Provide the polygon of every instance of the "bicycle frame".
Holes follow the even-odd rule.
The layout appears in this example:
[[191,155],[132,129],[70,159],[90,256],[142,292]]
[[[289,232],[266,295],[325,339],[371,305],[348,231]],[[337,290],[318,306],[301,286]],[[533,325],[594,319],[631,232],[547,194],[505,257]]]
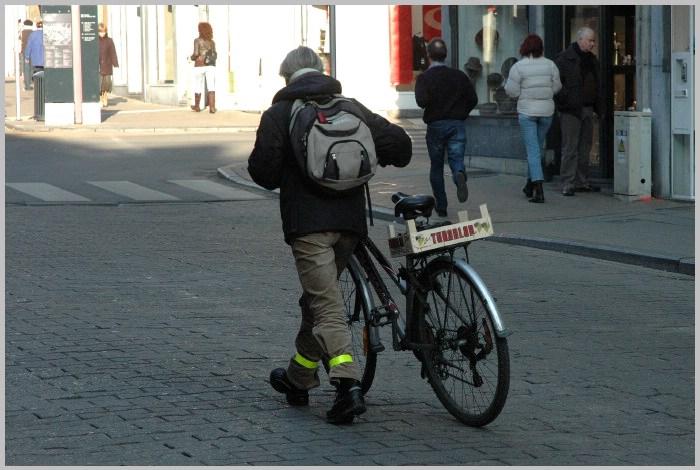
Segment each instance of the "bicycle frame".
[[[359,293],[363,302],[367,308],[372,322],[368,327],[369,345],[370,349],[375,352],[380,352],[385,349],[380,340],[378,328],[387,324],[392,324],[392,341],[394,350],[401,350],[401,342],[405,337],[405,324],[401,318],[399,309],[389,291],[372,259],[373,256],[392,281],[400,290],[403,295],[407,295],[409,287],[407,283],[401,279],[399,272],[395,271],[392,265],[369,237],[359,243],[349,262],[357,273],[364,273],[367,279],[361,279]],[[369,286],[373,287],[379,298],[381,305],[377,306]],[[384,318],[389,318],[384,322],[380,321]]]
[[[378,328],[388,324],[392,325],[392,342],[394,350],[414,349],[428,346],[407,342],[406,324],[400,313],[398,307],[381,276],[372,258],[375,260],[407,299],[412,298],[411,291],[415,290],[417,282],[414,277],[416,271],[428,264],[429,259],[448,255],[456,267],[462,271],[473,281],[475,289],[482,297],[490,309],[495,334],[499,337],[509,336],[499,313],[495,302],[483,281],[476,271],[468,262],[467,244],[462,246],[466,259],[453,257],[458,247],[450,248],[433,253],[406,256],[406,266],[400,265],[396,271],[392,264],[368,236],[359,243],[350,263],[356,272],[365,273],[367,278],[360,282],[360,295],[369,312],[372,323],[369,327],[368,338],[369,346],[373,352],[380,352],[385,349],[381,342]],[[370,285],[375,289],[381,305],[377,306],[371,291]],[[407,303],[405,315],[413,314]],[[413,282],[405,277],[413,278]]]

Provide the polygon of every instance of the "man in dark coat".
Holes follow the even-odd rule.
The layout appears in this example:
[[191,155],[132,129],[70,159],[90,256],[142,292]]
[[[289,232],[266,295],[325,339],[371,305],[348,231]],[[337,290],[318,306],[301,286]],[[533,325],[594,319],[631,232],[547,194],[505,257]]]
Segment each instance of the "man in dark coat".
[[599,190],[599,188],[590,184],[588,180],[589,166],[589,155],[592,145],[594,118],[599,111],[599,63],[592,51],[595,44],[595,32],[586,26],[577,31],[577,41],[573,43],[564,51],[557,56],[555,63],[559,69],[562,89],[555,97],[555,102],[560,115],[562,143],[562,157],[560,173],[562,182],[562,195],[573,196],[576,191],[586,192]]
[[468,195],[464,158],[466,142],[465,120],[476,105],[478,100],[473,84],[464,72],[448,67],[445,63],[447,52],[446,43],[439,38],[433,38],[428,45],[428,54],[430,65],[427,71],[417,77],[415,89],[415,96],[417,104],[424,109],[423,120],[427,124],[426,141],[431,164],[430,173],[430,183],[436,202],[437,216],[446,217],[448,201],[445,190],[444,173],[444,156],[446,152],[453,180],[457,187],[457,194],[459,202],[466,202]]
[[[299,406],[308,404],[308,390],[320,385],[317,370],[320,359],[327,358],[330,367],[329,377],[337,392],[335,402],[326,415],[330,423],[349,423],[366,409],[361,390],[359,369],[353,361],[350,332],[345,317],[337,279],[349,260],[359,239],[367,235],[364,192],[361,186],[343,194],[330,196],[307,182],[294,157],[289,136],[290,114],[294,100],[310,96],[328,96],[342,93],[341,83],[323,73],[323,62],[312,49],[301,46],[288,54],[280,66],[280,74],[288,84],[273,97],[272,105],[261,117],[254,148],[248,160],[250,176],[258,185],[270,190],[280,188],[280,206],[285,242],[290,244],[303,290],[299,304],[302,308],[302,323],[296,338],[296,352],[286,369],[278,368],[270,373],[270,383],[275,390],[286,395],[288,403]],[[358,103],[364,114],[375,144],[378,161],[381,166],[392,165],[402,167],[409,163],[412,151],[411,141],[403,129],[389,122]]]

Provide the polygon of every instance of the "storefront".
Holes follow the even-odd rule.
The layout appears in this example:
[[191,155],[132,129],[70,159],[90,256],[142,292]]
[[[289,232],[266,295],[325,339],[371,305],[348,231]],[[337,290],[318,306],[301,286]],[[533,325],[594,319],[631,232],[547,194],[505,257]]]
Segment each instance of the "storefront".
[[[590,154],[591,176],[610,181],[615,177],[613,170],[616,147],[614,137],[614,112],[619,111],[650,111],[652,115],[651,149],[652,193],[656,197],[694,200],[694,183],[695,177],[693,100],[694,90],[692,71],[694,67],[694,7],[690,5],[676,5],[672,6],[652,5],[570,6],[545,6],[545,54],[552,59],[562,49],[575,40],[576,31],[582,26],[589,26],[597,32],[596,54],[601,64],[600,80],[601,108],[594,136],[594,146]],[[560,158],[558,128],[555,124],[548,138],[548,147],[557,155],[550,170],[556,175]]]

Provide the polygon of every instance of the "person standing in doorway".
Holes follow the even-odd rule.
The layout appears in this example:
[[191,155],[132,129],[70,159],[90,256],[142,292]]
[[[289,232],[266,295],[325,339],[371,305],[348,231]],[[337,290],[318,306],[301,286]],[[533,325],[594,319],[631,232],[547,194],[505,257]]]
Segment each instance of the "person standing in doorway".
[[25,63],[32,67],[32,74],[44,69],[44,57],[43,24],[41,20],[36,21],[37,29],[30,34],[24,52],[24,57]]
[[555,102],[560,115],[562,143],[562,158],[560,171],[562,183],[562,195],[572,196],[577,192],[600,191],[599,187],[591,185],[588,179],[589,167],[589,154],[592,147],[594,118],[599,112],[599,63],[592,50],[595,45],[595,33],[590,27],[581,27],[576,34],[577,40],[556,57],[555,62],[560,72],[562,89],[555,97]]
[[519,123],[528,161],[528,177],[523,191],[531,203],[544,203],[544,195],[542,185],[544,178],[542,167],[542,151],[547,133],[551,125],[555,108],[553,97],[562,87],[557,66],[550,60],[543,56],[543,41],[537,34],[529,34],[522,43],[519,51],[522,58],[511,67],[505,87],[506,94],[514,98],[518,98],[517,107]]
[[204,87],[205,79],[208,92],[207,99],[210,113],[216,113],[215,100],[215,68],[217,55],[214,41],[213,40],[213,31],[211,25],[206,22],[200,22],[198,26],[199,37],[194,40],[194,49],[191,58],[194,62],[193,85],[195,96],[195,104],[190,107],[195,112],[201,112],[200,102]]
[[23,23],[23,27],[20,33],[21,46],[20,55],[20,60],[23,66],[22,74],[23,74],[24,89],[28,91],[32,89],[31,68],[30,64],[23,59],[25,59],[24,52],[26,48],[29,37],[33,30],[33,21],[27,18]]
[[453,181],[457,188],[457,197],[460,202],[465,202],[468,197],[467,179],[464,162],[466,139],[465,121],[472,109],[476,106],[478,99],[471,81],[464,72],[446,66],[447,48],[445,42],[440,38],[434,38],[429,43],[427,48],[430,65],[426,71],[417,77],[415,89],[415,96],[417,104],[424,109],[423,119],[427,126],[426,139],[430,161],[430,181],[433,194],[436,200],[436,214],[441,217],[447,217],[447,199],[444,180],[444,156],[446,151]]
[[103,23],[99,23],[98,27],[99,43],[99,62],[100,84],[100,102],[103,107],[108,105],[108,95],[112,90],[112,81],[113,67],[119,67],[115,46],[113,41],[107,34],[107,28]]

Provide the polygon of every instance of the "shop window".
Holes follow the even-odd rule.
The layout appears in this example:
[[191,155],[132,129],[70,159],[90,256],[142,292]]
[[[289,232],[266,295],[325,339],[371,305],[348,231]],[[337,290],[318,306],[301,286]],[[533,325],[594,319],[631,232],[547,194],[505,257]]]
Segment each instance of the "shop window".
[[613,91],[613,109],[616,111],[636,109],[635,83],[635,65],[636,61],[635,48],[635,27],[634,6],[616,6],[612,8],[613,33],[612,49]]
[[391,7],[390,13],[391,43],[391,82],[398,91],[414,91],[416,77],[428,68],[429,64],[427,53],[427,45],[430,40],[436,37],[442,37],[442,9],[440,5],[396,5]]
[[496,114],[516,116],[516,100],[509,98],[503,89],[511,66],[520,59],[518,51],[523,40],[528,35],[528,11],[526,6],[503,5],[477,6],[459,6],[458,11],[459,37],[459,67],[472,79],[479,99],[477,108],[482,115]]

